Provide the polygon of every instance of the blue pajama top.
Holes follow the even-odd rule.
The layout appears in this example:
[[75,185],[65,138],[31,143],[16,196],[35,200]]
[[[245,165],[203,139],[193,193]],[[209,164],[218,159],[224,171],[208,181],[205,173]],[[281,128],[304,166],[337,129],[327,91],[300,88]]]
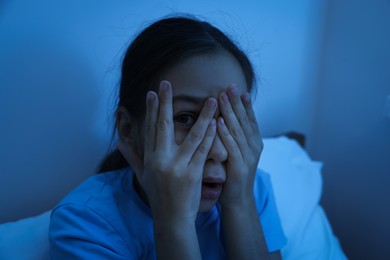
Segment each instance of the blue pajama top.
[[[134,188],[133,183],[133,173],[129,167],[120,170],[96,175],[91,177],[85,181],[63,199],[52,211],[49,234],[51,255],[55,259],[156,259],[156,253],[154,241],[153,222],[150,209],[142,200]],[[279,250],[285,245],[287,241],[282,229],[276,206],[269,174],[259,170],[257,171],[254,193],[259,216],[269,252]],[[203,259],[227,259],[222,242],[220,229],[221,223],[219,203],[207,212],[198,214],[196,221],[196,226],[199,244]]]

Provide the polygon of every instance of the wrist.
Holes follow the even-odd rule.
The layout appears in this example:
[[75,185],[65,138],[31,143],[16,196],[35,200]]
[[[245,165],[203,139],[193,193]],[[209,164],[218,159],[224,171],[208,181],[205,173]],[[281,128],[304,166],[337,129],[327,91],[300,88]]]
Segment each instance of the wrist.
[[238,212],[242,211],[246,211],[250,210],[257,209],[256,206],[255,200],[253,194],[252,196],[248,196],[244,198],[240,199],[237,199],[229,201],[222,201],[220,202],[222,210],[223,211],[238,211]]
[[153,207],[151,207],[151,211],[154,224],[155,225],[163,227],[170,226],[188,226],[195,225],[195,221],[197,216],[197,212],[193,212],[189,210],[185,211],[186,210],[175,210],[171,208]]
[[201,259],[200,249],[199,247],[198,240],[195,223],[194,221],[188,221],[182,220],[165,222],[160,220],[154,223],[154,236],[158,259]]
[[[254,199],[250,199],[238,204],[230,204],[221,208],[222,214],[221,221],[222,219],[222,226],[224,233],[225,248],[230,259],[267,259],[268,253],[263,231],[257,209],[256,204]],[[237,237],[237,234],[242,234],[241,236]]]
[[159,234],[169,234],[173,235],[183,233],[183,231],[186,232],[196,231],[196,229],[195,220],[191,220],[183,218],[156,218],[158,219],[154,219],[154,230]]

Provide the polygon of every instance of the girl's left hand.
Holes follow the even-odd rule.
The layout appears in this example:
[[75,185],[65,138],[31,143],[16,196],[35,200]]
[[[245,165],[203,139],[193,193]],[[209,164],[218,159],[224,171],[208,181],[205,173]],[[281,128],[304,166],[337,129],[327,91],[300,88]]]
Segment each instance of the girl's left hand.
[[222,115],[218,120],[218,133],[228,153],[227,166],[227,178],[219,201],[222,207],[233,207],[247,205],[248,202],[253,202],[254,196],[253,194],[254,182],[258,163],[263,146],[260,132],[253,109],[250,94],[247,92],[240,96],[238,89],[235,85],[230,85],[227,90],[221,93],[219,97],[219,107]]

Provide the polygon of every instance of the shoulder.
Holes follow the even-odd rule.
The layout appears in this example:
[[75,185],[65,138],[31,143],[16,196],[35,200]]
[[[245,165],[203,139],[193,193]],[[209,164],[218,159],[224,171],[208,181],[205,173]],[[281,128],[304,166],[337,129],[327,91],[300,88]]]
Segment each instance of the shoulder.
[[142,214],[148,214],[146,205],[142,201],[134,189],[132,184],[133,178],[133,174],[129,167],[123,169],[96,175],[89,178],[72,191],[53,209],[53,215],[59,211],[65,211],[76,210],[80,213],[85,211],[90,213],[94,212],[95,215],[106,219],[111,223],[116,225],[120,224],[123,219],[129,216],[133,217]]
[[[130,169],[124,169],[122,170],[100,174],[89,178],[66,196],[52,211],[49,234],[52,251],[59,255],[63,256],[67,255],[80,257],[89,250],[82,248],[92,248],[101,255],[108,255],[115,252],[115,257],[106,257],[109,259],[115,259],[119,256],[139,255],[143,251],[144,244],[149,245],[148,240],[151,233],[146,230],[150,223],[147,211],[132,186],[132,179],[133,175]],[[144,233],[139,232],[140,226],[144,227]],[[68,248],[69,243],[76,246],[73,248]],[[144,234],[142,238],[140,234]]]
[[[111,211],[111,217],[115,217],[114,208],[114,194],[118,192],[121,182],[125,176],[125,172],[111,172],[93,176],[87,179],[71,192],[53,209],[50,224],[49,235],[51,246],[51,253],[56,256],[69,258],[85,256],[89,254],[84,248],[92,248],[101,255],[115,254],[114,258],[129,255],[129,251],[124,234],[121,233],[116,224],[109,219]],[[71,249],[67,246],[71,244],[78,245]]]
[[52,211],[51,222],[59,221],[62,225],[67,225],[69,220],[80,222],[77,224],[84,223],[86,227],[92,222],[101,221],[100,225],[106,224],[114,228],[117,224],[120,217],[120,212],[121,202],[124,196],[129,196],[125,190],[124,183],[126,183],[128,176],[128,170],[120,170],[96,175],[89,178],[83,182],[66,196]]
[[112,194],[116,191],[121,189],[121,184],[124,180],[125,182],[127,170],[120,170],[96,175],[88,178],[73,190],[56,206],[54,210],[65,205],[70,203],[77,205],[91,205],[97,202],[95,201],[101,199],[106,199],[110,198]]

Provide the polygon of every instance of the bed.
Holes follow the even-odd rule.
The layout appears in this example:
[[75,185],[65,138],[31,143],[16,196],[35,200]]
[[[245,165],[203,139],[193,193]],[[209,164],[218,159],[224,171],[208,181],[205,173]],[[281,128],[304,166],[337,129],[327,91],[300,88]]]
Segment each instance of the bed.
[[[280,136],[269,138],[264,138],[264,147],[258,167],[267,172],[271,175],[275,197],[281,220],[288,242],[282,253],[283,259],[346,259],[338,241],[333,232],[323,209],[319,203],[322,191],[322,182],[321,173],[322,163],[311,160],[304,148],[305,140],[304,136],[298,133],[288,133]],[[50,210],[39,215],[0,225],[0,259],[50,259],[49,253],[48,232],[50,217]]]

